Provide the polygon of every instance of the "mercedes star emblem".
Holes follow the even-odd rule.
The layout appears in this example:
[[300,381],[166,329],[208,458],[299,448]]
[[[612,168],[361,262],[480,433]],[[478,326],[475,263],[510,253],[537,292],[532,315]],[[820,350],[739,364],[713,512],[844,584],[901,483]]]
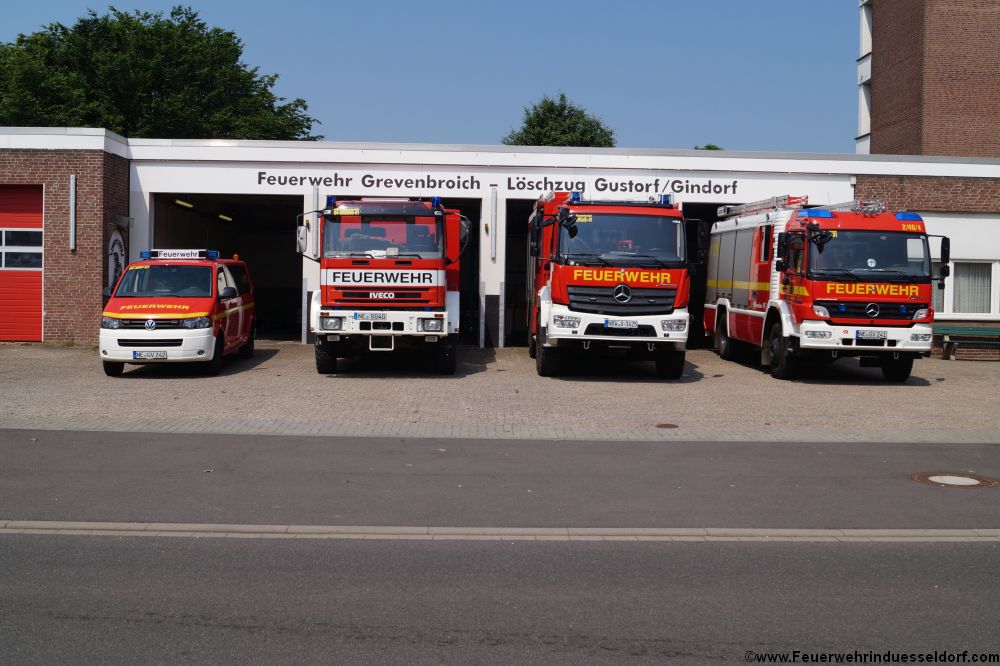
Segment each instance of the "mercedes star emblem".
[[156,324],[155,320],[150,319],[146,321],[144,325],[145,329],[151,331],[156,329]]
[[612,295],[615,301],[622,304],[627,303],[631,300],[632,294],[630,287],[623,283],[615,287]]
[[880,313],[880,309],[877,303],[869,303],[866,307],[865,311],[867,316],[870,318],[874,318],[878,317]]

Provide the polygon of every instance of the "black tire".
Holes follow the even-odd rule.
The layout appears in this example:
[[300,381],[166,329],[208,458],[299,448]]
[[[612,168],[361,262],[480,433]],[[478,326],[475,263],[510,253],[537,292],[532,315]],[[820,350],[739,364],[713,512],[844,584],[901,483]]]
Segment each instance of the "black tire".
[[529,358],[535,359],[537,355],[537,345],[536,336],[531,334],[529,330],[528,339],[528,352]]
[[540,328],[539,335],[539,340],[536,344],[536,354],[535,358],[537,375],[545,377],[553,377],[558,375],[560,370],[561,361],[559,348],[555,346],[547,347],[540,341],[545,340],[545,330]]
[[248,359],[253,357],[255,349],[255,325],[250,328],[249,338],[245,344],[239,348],[238,353],[239,358],[244,359]]
[[768,339],[771,355],[769,366],[771,375],[778,379],[792,379],[797,373],[797,360],[791,355],[787,341],[782,334],[781,326],[778,322],[772,326],[769,332]]
[[662,352],[656,357],[656,371],[659,378],[666,379],[677,379],[681,378],[685,364],[686,353],[682,351],[671,350]]
[[457,344],[450,335],[446,340],[441,341],[437,353],[435,368],[437,373],[443,375],[455,375],[457,368]]
[[717,315],[715,335],[715,345],[718,350],[719,357],[724,360],[734,360],[737,355],[736,344],[728,334],[728,329],[727,316],[720,317]]
[[317,339],[314,347],[315,351],[315,364],[317,373],[322,374],[331,374],[336,372],[337,368],[337,358],[334,347],[328,342]]
[[900,383],[904,382],[909,378],[912,371],[913,361],[913,357],[906,356],[895,359],[889,358],[884,361],[881,367],[884,379],[887,381]]
[[213,355],[212,359],[208,362],[207,371],[208,375],[218,375],[222,369],[224,361],[224,334],[220,333],[216,338]]
[[110,377],[119,377],[123,374],[124,368],[124,362],[103,361],[102,364],[104,373]]

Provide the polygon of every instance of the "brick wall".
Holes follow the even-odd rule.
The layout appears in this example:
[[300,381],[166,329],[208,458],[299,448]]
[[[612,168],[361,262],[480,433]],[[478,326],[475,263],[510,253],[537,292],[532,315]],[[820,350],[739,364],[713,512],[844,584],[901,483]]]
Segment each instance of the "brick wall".
[[[0,184],[40,184],[44,186],[44,337],[46,341],[96,342],[102,305],[102,289],[106,272],[105,243],[108,222],[128,213],[128,162],[122,158],[99,151],[2,149],[0,153]],[[77,175],[76,204],[76,251],[69,250],[69,205],[70,175]]]
[[972,178],[858,175],[856,179],[855,197],[865,199],[880,199],[886,202],[889,210],[913,210],[931,212],[942,212],[995,213],[1000,212],[1000,179]]
[[874,154],[923,154],[922,106],[924,77],[924,53],[923,44],[924,22],[924,0],[874,0],[872,7],[871,140],[870,152]]

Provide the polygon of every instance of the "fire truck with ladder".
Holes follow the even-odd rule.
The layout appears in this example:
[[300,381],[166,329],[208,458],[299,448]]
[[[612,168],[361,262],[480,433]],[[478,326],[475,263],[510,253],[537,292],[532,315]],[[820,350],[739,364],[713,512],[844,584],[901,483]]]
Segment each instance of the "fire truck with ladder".
[[[315,362],[318,373],[328,374],[336,371],[338,358],[408,349],[432,356],[439,374],[455,374],[457,363],[456,353],[459,328],[459,257],[467,241],[469,222],[458,210],[445,209],[437,196],[429,202],[404,199],[365,199],[339,202],[330,195],[318,218],[320,289],[313,293],[308,325],[315,338]],[[309,228],[299,226],[298,241],[299,253],[304,253],[308,240]]]
[[535,359],[537,372],[542,376],[558,375],[565,355],[575,352],[605,352],[655,360],[659,377],[679,378],[683,371],[689,326],[688,301],[690,285],[683,214],[667,195],[652,201],[588,201],[578,192],[553,192],[538,201],[529,219],[527,293],[529,333],[529,355]]
[[858,357],[862,367],[880,367],[886,381],[903,382],[910,376],[914,359],[929,356],[932,342],[932,283],[936,279],[941,287],[949,271],[949,239],[941,236],[941,274],[933,277],[929,240],[922,218],[916,212],[887,212],[882,201],[857,201],[835,206],[808,208],[808,197],[783,196],[743,205],[721,207],[710,237],[704,322],[722,359],[735,359],[741,346],[759,350],[760,360],[776,378],[791,379],[802,361],[829,362],[842,357]]

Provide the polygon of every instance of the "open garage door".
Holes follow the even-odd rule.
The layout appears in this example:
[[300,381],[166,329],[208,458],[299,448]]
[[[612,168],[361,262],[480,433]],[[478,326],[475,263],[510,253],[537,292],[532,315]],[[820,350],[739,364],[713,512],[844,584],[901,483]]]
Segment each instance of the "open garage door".
[[0,341],[41,341],[43,332],[43,186],[6,186],[0,186],[0,313]]
[[527,346],[528,327],[526,318],[528,302],[527,285],[527,252],[528,220],[536,199],[529,200],[508,200],[506,204],[506,251],[504,293],[505,322],[504,342],[505,346]]
[[218,249],[223,257],[237,256],[248,263],[256,295],[258,337],[274,339],[299,339],[301,333],[302,261],[295,244],[296,216],[304,210],[302,196],[201,194],[155,194],[153,226],[154,248],[195,248]]

